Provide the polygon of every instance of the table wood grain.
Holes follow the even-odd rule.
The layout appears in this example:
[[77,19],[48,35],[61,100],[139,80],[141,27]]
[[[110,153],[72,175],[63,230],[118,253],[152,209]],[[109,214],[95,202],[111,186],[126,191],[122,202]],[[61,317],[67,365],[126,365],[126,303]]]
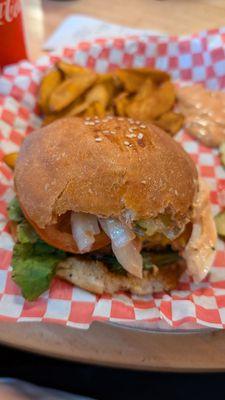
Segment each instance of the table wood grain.
[[41,47],[43,42],[69,14],[85,14],[105,20],[114,23],[123,24],[131,27],[138,28],[158,30],[172,34],[184,34],[225,25],[225,0],[118,0],[74,0],[69,1],[37,0],[23,0],[24,8],[24,17],[26,26],[29,51],[31,59],[35,59],[42,54]]
[[160,371],[195,372],[225,371],[225,334],[222,330],[213,331],[207,330],[194,333],[179,333],[151,332],[140,330],[135,330],[104,323],[95,322],[88,331],[79,330],[59,325],[27,322],[14,324],[1,322],[0,327],[0,342],[25,350],[59,358],[91,364],[95,364],[136,369]]

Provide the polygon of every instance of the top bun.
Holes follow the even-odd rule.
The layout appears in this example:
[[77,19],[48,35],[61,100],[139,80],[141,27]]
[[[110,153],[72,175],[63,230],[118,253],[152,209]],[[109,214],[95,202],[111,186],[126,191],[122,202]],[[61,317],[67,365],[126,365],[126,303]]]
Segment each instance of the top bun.
[[23,142],[15,169],[15,186],[20,203],[28,218],[41,228],[55,223],[60,215],[69,210],[90,213],[104,217],[114,216],[118,218],[145,219],[166,213],[178,221],[188,220],[191,216],[193,200],[197,187],[197,173],[194,163],[185,151],[167,134],[160,129],[151,124],[146,124],[130,119],[118,118],[109,116],[100,120],[96,118],[92,119],[66,118],[59,120],[30,134]]

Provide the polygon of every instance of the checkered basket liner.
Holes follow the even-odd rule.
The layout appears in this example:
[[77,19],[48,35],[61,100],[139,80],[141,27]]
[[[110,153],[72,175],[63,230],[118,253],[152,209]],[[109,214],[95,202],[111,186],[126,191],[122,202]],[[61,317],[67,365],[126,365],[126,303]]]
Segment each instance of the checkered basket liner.
[[[139,297],[120,292],[112,296],[108,295],[97,296],[80,289],[55,278],[49,291],[45,293],[35,302],[27,302],[21,295],[20,289],[12,282],[10,265],[13,243],[9,230],[6,207],[13,194],[13,178],[10,169],[1,161],[4,154],[18,150],[22,139],[34,129],[40,126],[41,120],[37,111],[37,92],[41,77],[52,64],[60,58],[92,68],[99,72],[104,72],[119,67],[130,67],[151,66],[168,71],[175,80],[184,81],[201,82],[211,89],[225,89],[225,28],[221,28],[183,37],[167,36],[137,36],[109,39],[99,39],[92,42],[83,42],[72,48],[66,48],[53,55],[44,56],[35,63],[25,61],[6,67],[0,78],[0,320],[21,321],[38,321],[59,323],[77,328],[88,328],[93,320],[135,324],[157,323],[164,320],[172,327],[181,327],[187,324],[217,328],[225,328],[225,250],[224,243],[218,240],[216,256],[210,276],[199,284],[195,284],[187,275],[183,276],[178,288],[169,294],[165,293]],[[208,183],[211,189],[211,199],[214,214],[220,210],[217,194],[225,186],[225,172],[220,164],[217,151],[205,147],[194,140],[183,131],[177,135],[177,139],[198,165],[199,173]]]

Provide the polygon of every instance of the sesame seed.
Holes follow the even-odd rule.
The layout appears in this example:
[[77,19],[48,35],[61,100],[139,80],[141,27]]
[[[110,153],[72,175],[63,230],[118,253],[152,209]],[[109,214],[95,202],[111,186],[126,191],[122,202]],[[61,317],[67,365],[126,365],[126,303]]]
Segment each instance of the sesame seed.
[[135,133],[131,130],[129,128],[129,132],[132,132],[128,134],[130,135],[128,137],[132,138],[136,137],[136,133]]
[[132,133],[133,132],[133,128],[128,128],[128,131]]
[[86,122],[87,121],[90,121],[91,118],[89,117],[85,117]]
[[107,117],[108,120],[112,120],[114,118],[110,115],[108,116]]
[[139,141],[140,140],[143,138],[143,134],[142,133],[138,133],[137,138],[138,136]]
[[91,121],[88,123],[90,126],[94,126],[96,124],[92,121]]
[[101,142],[102,140],[102,138],[98,137],[96,138],[95,139],[96,142]]
[[143,124],[139,126],[141,127],[139,128],[145,129],[146,127],[147,126]]
[[110,131],[111,134],[116,134],[116,131]]
[[131,144],[127,141],[124,141],[124,143],[127,147],[128,146]]
[[141,182],[142,184],[146,184],[146,180],[142,180]]
[[141,123],[141,122],[137,120],[136,122],[135,120],[136,125],[140,125]]
[[129,138],[135,138],[136,136],[136,134],[132,133],[124,135]]
[[124,118],[122,117],[118,117],[118,121],[124,121]]
[[175,190],[175,194],[177,197],[178,193],[177,190]]
[[102,133],[105,134],[109,134],[111,132],[108,130],[103,130]]
[[84,121],[84,125],[88,126],[90,123],[89,121]]
[[106,118],[102,119],[102,122],[108,122],[108,120],[109,119]]

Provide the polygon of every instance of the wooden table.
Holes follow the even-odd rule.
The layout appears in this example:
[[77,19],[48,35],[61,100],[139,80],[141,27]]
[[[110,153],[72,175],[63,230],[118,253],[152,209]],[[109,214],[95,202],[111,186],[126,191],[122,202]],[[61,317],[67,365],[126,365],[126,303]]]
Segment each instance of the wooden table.
[[225,371],[225,338],[224,331],[205,330],[194,333],[189,332],[183,333],[160,332],[135,330],[110,324],[95,322],[89,330],[80,330],[53,324],[28,323],[0,323],[0,342],[17,348],[63,359],[85,363],[154,371],[200,372]]
[[[0,323],[0,342],[21,348],[71,360],[150,370],[196,371],[225,370],[225,337],[223,331],[202,331],[194,333],[189,332],[184,334],[142,331],[137,331],[100,323],[94,324],[89,331],[76,330],[57,325],[49,325],[34,323],[24,323],[18,324]],[[34,59],[41,55],[41,44],[56,28],[65,17],[72,13],[83,13],[103,19],[107,21],[139,28],[146,28],[160,30],[173,34],[182,34],[225,25],[225,0],[166,0],[162,1],[150,0],[82,0],[70,1],[24,0],[25,10],[25,15],[31,58]]]
[[56,28],[63,19],[70,14],[87,14],[94,17],[100,18],[113,23],[123,24],[131,27],[149,29],[159,30],[173,34],[182,34],[200,31],[209,28],[214,28],[225,24],[225,0],[122,0],[76,0],[72,1],[34,0],[23,0],[25,11],[25,20],[27,28],[28,42],[31,58],[35,60],[41,53],[41,47],[43,42]]

